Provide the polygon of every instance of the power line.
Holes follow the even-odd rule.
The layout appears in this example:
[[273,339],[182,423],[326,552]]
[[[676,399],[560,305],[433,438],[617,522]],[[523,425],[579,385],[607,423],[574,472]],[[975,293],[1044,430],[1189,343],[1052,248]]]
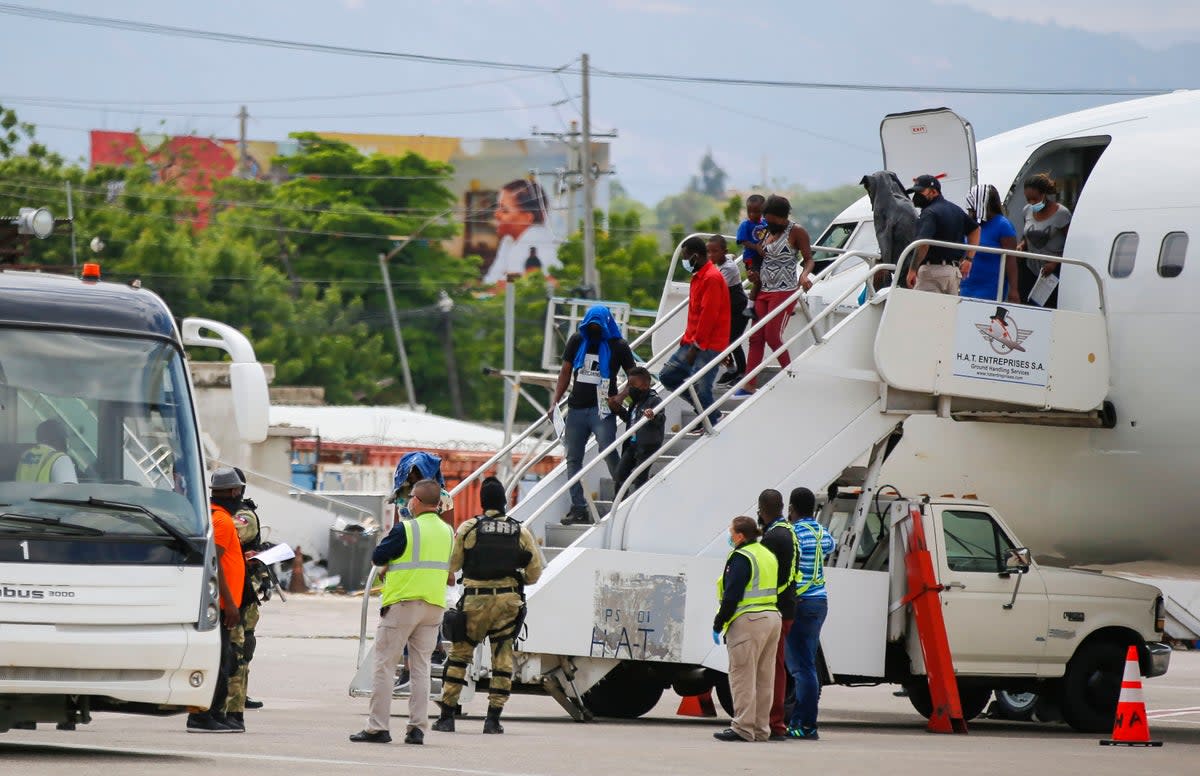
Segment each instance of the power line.
[[[60,102],[99,107],[106,107],[114,105],[141,106],[231,105],[236,104],[265,104],[336,101],[399,96],[409,94],[436,92],[509,82],[539,77],[541,73],[531,73],[488,79],[484,79],[433,86],[396,90],[304,96],[189,100],[143,100],[84,98],[54,98]],[[40,100],[45,98],[39,95],[13,95],[3,99],[18,100]]]
[[[416,118],[510,112],[554,107],[556,102],[529,105],[525,104],[439,111],[305,114],[254,114],[254,120],[364,119],[375,118]],[[0,100],[13,104],[34,107],[91,112],[102,110],[113,113],[146,116],[160,116],[176,118],[230,118],[227,113],[149,110],[138,108],[117,108],[77,104],[50,98],[36,98],[0,96]]]
[[[429,55],[254,36],[36,8],[0,2],[0,13],[47,21],[220,42],[346,56],[407,61],[429,64],[550,74],[566,72],[578,74],[581,70],[573,65],[553,66]],[[633,80],[729,86],[747,86],[815,90],[874,92],[908,92],[912,93],[1044,96],[1148,96],[1171,92],[1174,88],[1063,87],[1059,88],[946,86],[902,84],[815,82],[689,75],[594,69],[594,76],[622,80]]]

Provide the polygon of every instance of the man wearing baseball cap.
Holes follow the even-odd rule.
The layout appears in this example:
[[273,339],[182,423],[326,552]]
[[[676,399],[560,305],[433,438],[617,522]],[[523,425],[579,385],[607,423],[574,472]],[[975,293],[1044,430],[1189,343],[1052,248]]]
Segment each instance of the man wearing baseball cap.
[[[958,206],[941,196],[941,184],[936,176],[923,174],[914,179],[914,185],[906,191],[913,196],[913,204],[922,209],[918,224],[916,238],[958,243],[965,242],[973,247],[979,244],[980,227]],[[907,275],[907,285],[918,290],[954,295],[958,295],[961,279],[969,274],[973,251],[964,252],[958,249],[939,246],[922,245],[917,248]]]

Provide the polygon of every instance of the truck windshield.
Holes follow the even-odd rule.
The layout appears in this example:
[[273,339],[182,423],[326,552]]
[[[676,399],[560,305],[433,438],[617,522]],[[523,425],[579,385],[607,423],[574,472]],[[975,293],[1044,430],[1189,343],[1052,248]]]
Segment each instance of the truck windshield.
[[114,508],[70,508],[70,504],[94,499],[145,508],[186,536],[205,536],[208,523],[200,465],[198,437],[182,355],[174,344],[163,340],[72,331],[12,327],[0,329],[0,512],[51,519],[6,522],[3,531],[53,531],[53,518],[97,529],[109,535],[163,535],[165,528],[152,519],[134,519]]

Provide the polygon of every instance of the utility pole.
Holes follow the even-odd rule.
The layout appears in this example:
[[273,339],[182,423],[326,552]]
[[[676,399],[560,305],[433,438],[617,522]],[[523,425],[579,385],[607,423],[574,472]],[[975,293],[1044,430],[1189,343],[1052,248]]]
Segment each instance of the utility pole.
[[[410,234],[403,236],[394,235],[389,237],[394,241],[394,247],[388,253],[380,252],[378,258],[384,286],[383,289],[386,299],[406,390],[406,395],[409,409],[416,410],[415,393],[406,350],[399,321],[387,263],[400,252],[426,229],[442,218],[454,212],[453,207],[428,219]],[[447,298],[452,307],[453,302]]]
[[461,419],[465,414],[462,400],[459,377],[453,339],[452,318],[454,302],[444,289],[439,292],[439,297],[436,305],[443,318],[443,345],[453,417]]
[[589,66],[589,54],[583,53],[581,59],[582,91],[582,123],[581,154],[584,194],[584,226],[583,231],[584,245],[583,268],[583,282],[591,298],[600,298],[599,276],[596,270],[594,213],[595,205],[595,179],[593,171],[591,141]]
[[[572,234],[580,221],[577,216],[578,210],[577,191],[579,187],[579,182],[568,179],[567,186],[569,192],[567,234]],[[569,163],[569,170],[577,170],[581,168],[578,145],[572,142]],[[579,131],[578,121],[572,120],[570,124],[570,136],[576,136]]]
[[617,132],[593,133],[591,126],[590,93],[590,62],[588,54],[581,54],[582,91],[581,96],[582,128],[572,121],[569,132],[546,132],[532,131],[533,136],[554,137],[566,144],[572,152],[570,162],[572,168],[558,173],[567,178],[568,184],[571,223],[568,232],[574,230],[575,192],[577,188],[583,188],[583,236],[584,248],[582,285],[584,294],[592,298],[600,298],[600,280],[596,265],[595,242],[595,185],[600,175],[613,174],[613,169],[601,170],[593,158],[591,143],[594,138],[616,138]]
[[247,139],[247,122],[249,115],[246,106],[242,105],[237,116],[239,123],[239,134],[238,149],[237,172],[238,177],[246,178],[248,169],[247,160],[248,156]]
[[68,179],[65,183],[68,219],[71,225],[70,244],[71,250],[72,266],[73,270],[77,265],[77,250],[75,229],[73,203],[73,196],[71,183]]
[[[416,409],[414,388],[406,350],[398,317],[398,313],[393,295],[387,263],[390,256],[381,251],[378,255],[379,263],[384,283],[384,292],[387,302],[406,391],[407,404],[410,410]],[[399,252],[395,248],[393,252]]]
[[[506,279],[505,291],[503,367],[506,374],[511,374],[514,368],[515,310],[516,284],[521,276],[517,274],[509,274]],[[515,418],[514,391],[512,382],[506,377],[503,384],[503,408],[505,427],[505,446],[512,440],[513,425]],[[512,456],[508,455],[498,463],[498,471],[501,479],[507,483],[512,473]]]

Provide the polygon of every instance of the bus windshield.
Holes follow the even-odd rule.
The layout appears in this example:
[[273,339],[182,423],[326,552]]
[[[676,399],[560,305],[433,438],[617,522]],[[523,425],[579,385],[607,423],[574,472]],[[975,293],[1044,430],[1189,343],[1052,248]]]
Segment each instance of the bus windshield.
[[157,339],[39,328],[0,327],[0,515],[8,515],[0,531],[55,532],[67,518],[81,537],[91,528],[109,535],[147,536],[169,531],[144,512],[149,511],[186,536],[205,536],[209,522],[201,473],[198,439],[182,354],[173,343]]

